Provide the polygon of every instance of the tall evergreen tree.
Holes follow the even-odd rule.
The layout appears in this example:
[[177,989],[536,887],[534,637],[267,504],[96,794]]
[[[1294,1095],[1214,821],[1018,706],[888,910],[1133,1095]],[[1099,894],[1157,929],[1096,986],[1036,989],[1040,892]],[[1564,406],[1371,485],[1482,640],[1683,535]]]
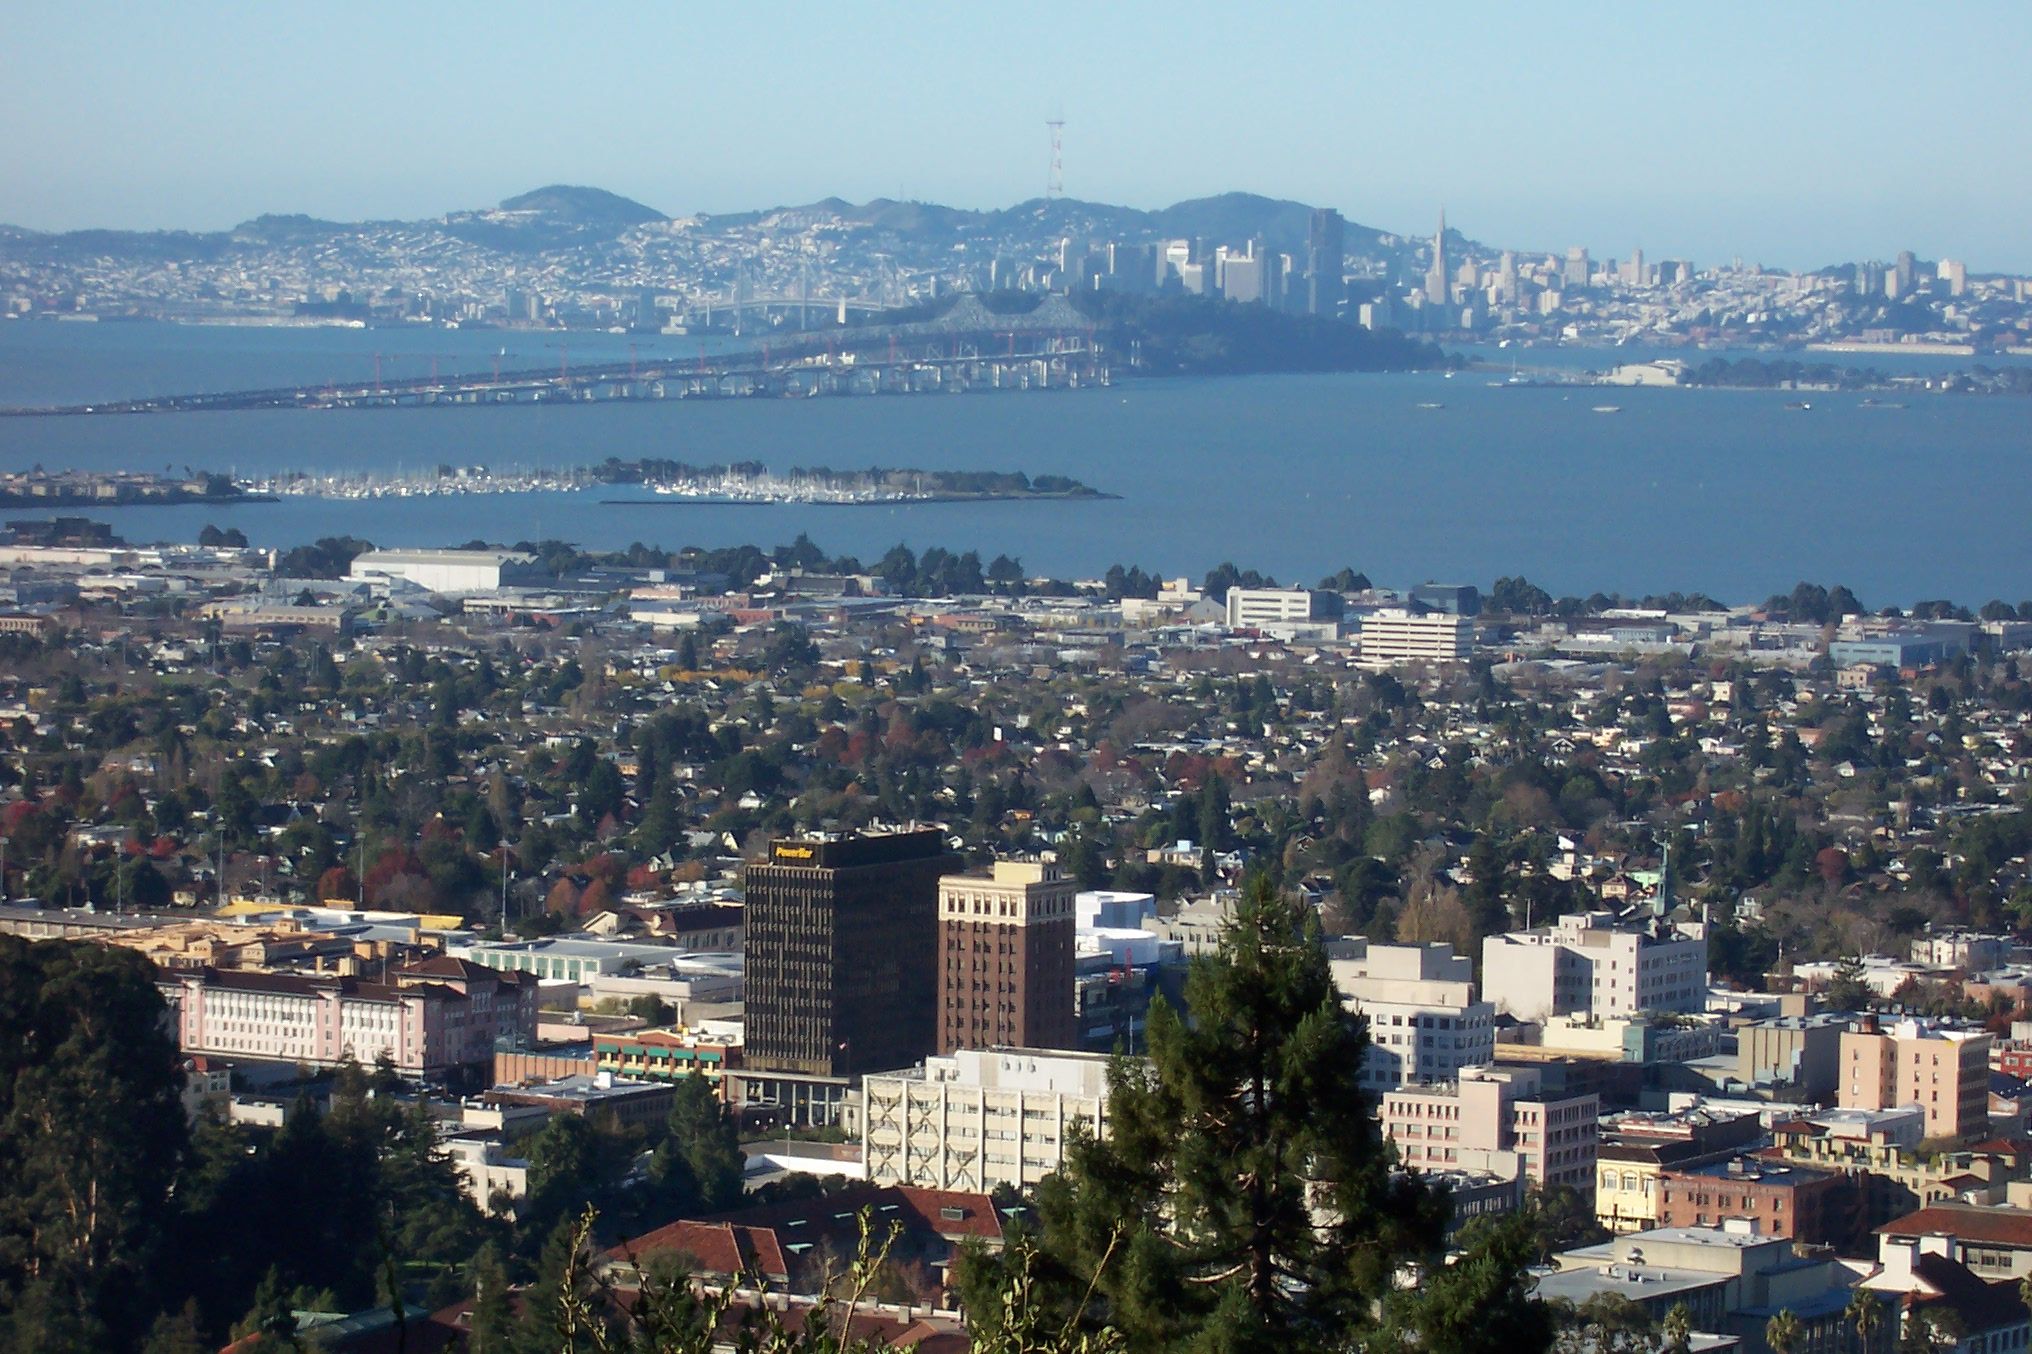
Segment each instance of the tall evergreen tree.
[[[1040,1252],[1037,1292],[1091,1328],[1114,1327],[1132,1350],[1264,1351],[1351,1344],[1367,1328],[1400,1266],[1435,1254],[1444,1218],[1442,1201],[1415,1178],[1396,1170],[1358,1081],[1367,1041],[1364,1023],[1344,1010],[1331,980],[1314,915],[1255,880],[1215,955],[1196,961],[1185,988],[1190,1022],[1159,1001],[1148,1019],[1148,1063],[1119,1062],[1112,1070],[1108,1136],[1075,1144],[1065,1169],[1039,1186]],[[985,1274],[969,1287],[988,1292],[999,1278]]]
[[472,1308],[469,1341],[470,1354],[510,1354],[515,1319],[507,1290],[507,1275],[499,1250],[490,1242],[477,1253],[470,1270]]
[[1456,1354],[1525,1354],[1550,1347],[1555,1325],[1550,1307],[1533,1296],[1530,1270],[1538,1226],[1531,1210],[1474,1219],[1461,1231],[1458,1253],[1450,1263],[1427,1267],[1419,1283],[1395,1289],[1384,1299],[1377,1324],[1363,1343],[1374,1354],[1393,1354],[1407,1347]]
[[705,1077],[696,1075],[680,1080],[664,1138],[652,1156],[648,1174],[663,1207],[677,1216],[693,1212],[719,1212],[736,1206],[742,1198],[744,1159],[735,1122]]
[[174,1048],[148,962],[130,951],[58,940],[34,944],[0,935],[0,1158],[0,1336],[25,1349],[139,1345],[151,1314],[144,1302],[173,1180],[187,1137]]
[[529,1148],[528,1200],[520,1219],[526,1235],[555,1237],[602,1184],[601,1153],[594,1129],[581,1115],[554,1114],[531,1140]]

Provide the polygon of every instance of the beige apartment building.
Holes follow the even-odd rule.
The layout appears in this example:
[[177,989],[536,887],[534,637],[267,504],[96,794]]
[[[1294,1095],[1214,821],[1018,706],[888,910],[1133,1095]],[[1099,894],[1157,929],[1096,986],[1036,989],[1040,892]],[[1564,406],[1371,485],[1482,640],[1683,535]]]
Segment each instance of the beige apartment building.
[[2032,1157],[2023,1141],[1990,1141],[1953,1151],[1919,1152],[1924,1119],[1916,1106],[1886,1111],[1836,1110],[1773,1126],[1771,1154],[1784,1160],[1844,1172],[1856,1183],[1861,1225],[1874,1228],[1917,1208],[1970,1197],[2017,1202],[2016,1193],[2032,1175]]
[[1839,1052],[1838,1103],[1841,1108],[1877,1111],[1917,1105],[1923,1112],[1926,1138],[1977,1141],[1990,1133],[1988,1084],[1991,1035],[1983,1031],[1950,1029],[1916,1019],[1899,1020],[1884,1030],[1873,1017],[1865,1017],[1859,1029],[1842,1033]]
[[1646,1012],[1699,1012],[1705,1008],[1707,988],[1707,940],[1701,924],[1626,923],[1606,911],[1562,916],[1555,925],[1485,937],[1483,944],[1482,996],[1501,1010],[1526,1021],[1576,1014],[1607,1018],[1632,1016]]
[[1598,1139],[1598,1098],[1592,1094],[1554,1099],[1543,1094],[1541,1069],[1521,1067],[1486,1067],[1463,1069],[1458,1082],[1448,1086],[1399,1089],[1382,1094],[1381,1125],[1407,1167],[1427,1172],[1454,1170],[1484,1171],[1539,1187],[1564,1184],[1589,1197],[1594,1191]]

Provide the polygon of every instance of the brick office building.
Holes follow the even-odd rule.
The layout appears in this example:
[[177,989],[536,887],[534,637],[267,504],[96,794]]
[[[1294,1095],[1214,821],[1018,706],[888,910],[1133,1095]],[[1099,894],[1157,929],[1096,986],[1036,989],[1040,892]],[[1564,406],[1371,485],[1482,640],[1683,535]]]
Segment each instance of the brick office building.
[[1074,961],[1077,883],[1052,863],[996,862],[991,877],[949,876],[938,881],[938,1052],[1006,1046],[1045,1049],[1070,1049],[1078,1046],[1074,999]]

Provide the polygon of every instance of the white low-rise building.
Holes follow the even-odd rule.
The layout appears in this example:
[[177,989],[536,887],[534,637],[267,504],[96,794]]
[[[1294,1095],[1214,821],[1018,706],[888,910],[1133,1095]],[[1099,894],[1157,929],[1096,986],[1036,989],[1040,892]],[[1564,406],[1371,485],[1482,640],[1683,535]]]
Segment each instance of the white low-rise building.
[[1001,1184],[1027,1188],[1062,1166],[1066,1147],[1076,1132],[1098,1135],[1106,1131],[1108,1055],[1014,1048],[985,1050],[961,1050],[948,1057],[933,1058],[910,1072],[865,1077],[863,1089],[862,1138],[868,1180],[879,1185],[899,1184],[939,1189],[985,1191]]
[[533,584],[545,580],[535,556],[524,552],[485,550],[371,550],[354,558],[349,568],[349,580],[373,583],[400,580],[432,593],[454,595],[491,591],[516,584]]
[[508,1155],[499,1140],[487,1137],[454,1137],[444,1139],[444,1150],[459,1175],[466,1194],[482,1210],[491,1212],[497,1199],[512,1211],[528,1197],[529,1161]]
[[1699,923],[1676,924],[1653,920],[1623,922],[1607,911],[1564,916],[1553,926],[1489,936],[1483,942],[1483,995],[1499,1009],[1527,1022],[1558,1015],[1631,1016],[1646,1012],[1699,1012],[1705,1008],[1708,977],[1705,926]]
[[1329,961],[1331,975],[1348,1008],[1367,1017],[1370,1043],[1361,1076],[1364,1088],[1377,1089],[1455,1081],[1463,1069],[1494,1061],[1494,1006],[1475,999],[1471,959],[1455,955],[1447,943],[1384,945],[1358,941],[1336,943],[1340,953]]
[[1331,595],[1302,588],[1252,588],[1232,587],[1226,594],[1227,626],[1231,629],[1252,629],[1335,620],[1338,614],[1339,599]]

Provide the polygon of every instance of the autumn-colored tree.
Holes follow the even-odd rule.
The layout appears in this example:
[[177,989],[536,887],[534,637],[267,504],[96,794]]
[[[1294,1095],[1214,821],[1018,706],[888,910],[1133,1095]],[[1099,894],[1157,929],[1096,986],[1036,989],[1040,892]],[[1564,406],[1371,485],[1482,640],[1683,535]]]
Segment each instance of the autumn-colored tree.
[[545,906],[548,911],[561,915],[569,916],[577,914],[579,899],[579,890],[569,877],[561,876],[552,886],[547,894]]
[[1440,941],[1451,943],[1457,955],[1474,953],[1475,929],[1473,919],[1461,897],[1459,890],[1450,886],[1434,886],[1423,881],[1414,886],[1398,918],[1396,939],[1404,944]]
[[407,892],[394,887],[396,879],[405,876],[426,877],[426,871],[413,850],[405,845],[385,848],[368,868],[365,879],[365,890],[369,902],[390,901],[393,894]]
[[315,893],[319,901],[352,900],[358,898],[358,887],[356,878],[351,870],[343,865],[333,865],[322,872],[316,884]]

